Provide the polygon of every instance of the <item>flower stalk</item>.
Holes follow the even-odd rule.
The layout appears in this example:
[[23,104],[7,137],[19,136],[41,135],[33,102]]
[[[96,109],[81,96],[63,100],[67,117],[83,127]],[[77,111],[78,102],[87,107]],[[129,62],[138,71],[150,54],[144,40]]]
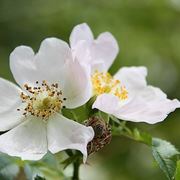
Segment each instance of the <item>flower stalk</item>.
[[73,164],[73,175],[72,180],[79,180],[79,174],[80,164],[79,157]]

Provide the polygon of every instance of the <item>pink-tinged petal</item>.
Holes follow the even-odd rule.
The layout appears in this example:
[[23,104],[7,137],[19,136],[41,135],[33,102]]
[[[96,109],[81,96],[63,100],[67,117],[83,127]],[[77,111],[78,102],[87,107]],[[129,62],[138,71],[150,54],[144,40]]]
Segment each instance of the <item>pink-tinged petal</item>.
[[71,149],[78,150],[83,154],[84,158],[84,162],[86,161],[87,157],[87,144],[92,140],[94,136],[94,132],[92,128],[93,127],[87,127],[76,122],[68,119],[63,116],[59,114],[57,114],[48,121],[47,128],[48,144],[48,148],[52,153],[56,153],[67,149]]
[[46,128],[46,124],[40,119],[30,116],[32,117],[26,118],[25,118],[23,123],[4,134],[0,136],[0,152],[2,152],[12,156],[16,156],[19,157],[24,160],[38,160],[42,158],[47,152],[47,145]]
[[70,38],[70,45],[72,49],[76,48],[76,46],[79,42],[83,40],[89,42],[87,43],[91,43],[92,42],[94,38],[90,28],[89,27],[86,23],[81,23],[83,24],[80,24],[74,27],[71,33]]
[[22,114],[16,109],[19,109],[21,105],[21,101],[20,97],[21,89],[17,87],[17,86],[10,82],[1,78],[0,79],[0,131],[4,131],[8,130],[22,122]]

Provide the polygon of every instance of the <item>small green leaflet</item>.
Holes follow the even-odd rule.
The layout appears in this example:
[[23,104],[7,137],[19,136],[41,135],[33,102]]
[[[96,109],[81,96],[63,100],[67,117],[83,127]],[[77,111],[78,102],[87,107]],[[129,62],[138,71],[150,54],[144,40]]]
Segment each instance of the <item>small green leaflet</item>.
[[175,175],[176,165],[177,157],[175,156],[179,155],[179,153],[177,149],[171,144],[168,142],[167,141],[156,138],[153,138],[152,141],[152,153],[155,159],[159,166],[165,174],[166,176],[169,180],[173,180]]

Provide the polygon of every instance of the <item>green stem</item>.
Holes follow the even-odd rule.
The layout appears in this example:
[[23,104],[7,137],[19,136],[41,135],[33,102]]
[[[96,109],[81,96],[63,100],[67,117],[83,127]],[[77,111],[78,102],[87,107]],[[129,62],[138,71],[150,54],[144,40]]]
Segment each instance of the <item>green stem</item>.
[[72,180],[79,180],[79,168],[80,166],[79,159],[73,163],[73,169],[74,167],[73,174]]

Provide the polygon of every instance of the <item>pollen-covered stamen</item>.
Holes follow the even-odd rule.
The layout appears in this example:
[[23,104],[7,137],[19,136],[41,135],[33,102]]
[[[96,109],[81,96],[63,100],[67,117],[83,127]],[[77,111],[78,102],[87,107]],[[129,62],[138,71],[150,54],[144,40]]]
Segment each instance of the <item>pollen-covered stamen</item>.
[[[65,101],[67,99],[62,97],[62,92],[59,88],[58,83],[48,85],[48,83],[44,80],[41,85],[37,85],[40,83],[37,81],[36,82],[37,86],[32,87],[27,84],[24,84],[25,89],[29,92],[29,95],[26,94],[22,92],[20,95],[22,102],[26,104],[25,108],[23,110],[23,115],[28,116],[26,115],[31,115],[43,118],[43,119],[47,119],[53,114],[56,112],[59,112],[63,106],[63,101]],[[20,109],[16,109],[19,111],[20,111]]]
[[103,72],[95,71],[91,78],[92,79],[93,89],[95,95],[99,95],[104,93],[108,93],[113,94],[119,98],[120,100],[124,100],[128,98],[128,92],[125,87],[126,86],[122,86],[120,81],[114,78],[107,72]]

